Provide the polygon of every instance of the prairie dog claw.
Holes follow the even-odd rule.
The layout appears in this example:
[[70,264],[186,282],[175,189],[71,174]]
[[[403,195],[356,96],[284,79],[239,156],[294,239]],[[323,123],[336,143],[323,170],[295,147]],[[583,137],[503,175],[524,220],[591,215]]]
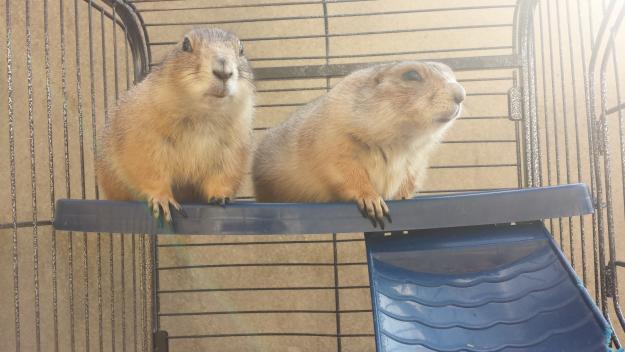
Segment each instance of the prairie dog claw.
[[172,219],[170,207],[171,207],[184,217],[186,218],[188,216],[180,204],[173,199],[173,197],[169,197],[152,197],[148,198],[148,205],[152,212],[152,214],[155,219],[159,219],[161,216],[161,210],[163,214],[163,218],[167,223],[171,223]]
[[368,197],[362,198],[357,200],[357,204],[363,216],[371,220],[373,226],[375,227],[379,224],[382,231],[385,227],[384,218],[385,216],[391,224],[392,222],[388,207],[385,202],[382,198],[378,196]]
[[209,199],[209,203],[211,204],[215,204],[220,205],[224,208],[226,204],[230,204],[231,202],[231,198],[229,197],[212,197]]

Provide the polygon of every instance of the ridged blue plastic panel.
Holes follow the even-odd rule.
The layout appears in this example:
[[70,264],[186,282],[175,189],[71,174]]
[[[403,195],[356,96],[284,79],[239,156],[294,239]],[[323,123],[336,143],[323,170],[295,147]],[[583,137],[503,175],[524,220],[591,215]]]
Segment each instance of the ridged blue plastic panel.
[[366,238],[377,345],[378,351],[430,352],[471,351],[479,352],[562,351],[606,352],[607,324],[542,224],[538,222],[530,224],[470,227],[447,229],[420,230],[404,235],[368,234]]

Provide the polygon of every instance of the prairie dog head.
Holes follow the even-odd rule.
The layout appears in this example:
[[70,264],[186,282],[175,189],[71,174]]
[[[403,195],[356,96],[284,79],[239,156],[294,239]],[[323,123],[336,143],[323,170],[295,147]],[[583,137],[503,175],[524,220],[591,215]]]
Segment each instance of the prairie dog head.
[[362,111],[357,115],[368,117],[362,122],[367,124],[367,128],[382,135],[398,137],[417,138],[421,136],[436,136],[449,127],[452,121],[460,115],[462,103],[466,95],[465,90],[456,80],[452,70],[444,64],[435,62],[422,62],[413,61],[381,65],[354,73],[355,84],[358,91],[354,104],[354,109]]
[[197,101],[220,101],[237,95],[244,89],[251,87],[253,76],[241,42],[234,34],[217,28],[201,28],[189,31],[164,61],[163,66],[184,94]]

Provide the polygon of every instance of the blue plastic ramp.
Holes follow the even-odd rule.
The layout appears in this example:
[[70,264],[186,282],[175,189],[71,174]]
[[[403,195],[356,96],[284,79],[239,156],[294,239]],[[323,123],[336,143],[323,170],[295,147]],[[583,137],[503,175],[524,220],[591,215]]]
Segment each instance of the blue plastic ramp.
[[408,351],[412,352],[449,351],[509,352],[532,351],[564,351],[605,352],[610,329],[541,222],[527,224],[445,228],[413,231],[408,234],[387,236],[380,234],[368,234],[366,239],[377,347],[378,351]]

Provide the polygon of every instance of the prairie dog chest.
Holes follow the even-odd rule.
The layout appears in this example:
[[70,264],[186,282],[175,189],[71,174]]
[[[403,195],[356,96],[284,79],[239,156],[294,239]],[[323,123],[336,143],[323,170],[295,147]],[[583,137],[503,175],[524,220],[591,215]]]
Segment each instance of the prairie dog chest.
[[234,153],[234,150],[244,142],[245,136],[243,132],[245,129],[238,130],[231,124],[220,124],[210,120],[210,118],[204,118],[186,121],[183,121],[174,134],[165,140],[165,143],[169,144],[173,155],[175,155],[172,161],[176,164],[179,171],[186,174],[198,172],[204,172],[212,168],[221,166],[224,160],[230,159],[230,155]]
[[410,156],[407,152],[399,153],[391,151],[378,150],[371,153],[368,159],[367,171],[375,189],[383,198],[388,199],[393,197],[399,189],[403,181],[408,174],[410,167]]
[[436,143],[430,139],[416,144],[408,148],[396,150],[388,149],[381,149],[376,153],[371,153],[370,162],[367,169],[372,182],[375,188],[386,200],[395,197],[405,179],[409,176],[416,177],[421,177],[428,166],[429,157]]

